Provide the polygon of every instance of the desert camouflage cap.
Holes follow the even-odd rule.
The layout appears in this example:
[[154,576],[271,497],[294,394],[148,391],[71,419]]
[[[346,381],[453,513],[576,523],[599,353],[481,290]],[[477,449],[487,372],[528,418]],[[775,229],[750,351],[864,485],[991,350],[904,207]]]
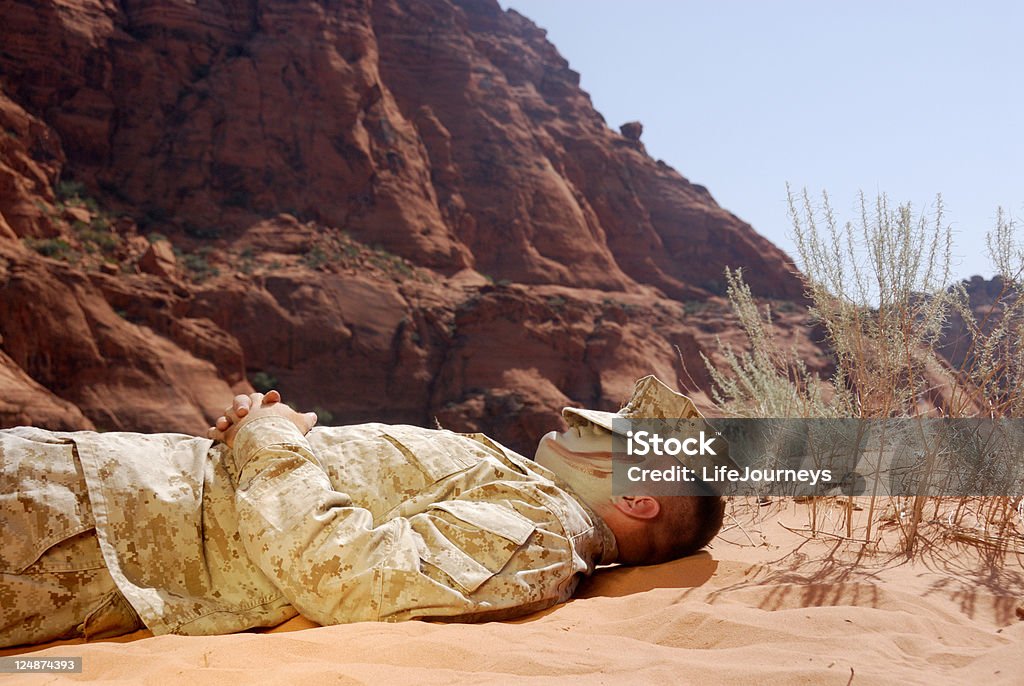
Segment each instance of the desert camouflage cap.
[[653,375],[648,375],[637,381],[632,395],[628,402],[616,413],[569,407],[562,409],[563,417],[572,425],[579,417],[615,433],[621,433],[628,424],[618,420],[654,420],[703,419],[703,415],[697,410],[693,402],[686,396],[673,390]]
[[[712,493],[725,494],[726,489],[722,484],[703,482],[704,474],[714,473],[716,468],[738,469],[729,454],[729,444],[705,419],[690,398],[672,389],[651,374],[637,381],[632,395],[626,404],[616,413],[568,407],[563,409],[563,416],[571,427],[585,420],[604,428],[616,435],[613,441],[613,452],[626,452],[627,439],[636,432],[646,432],[651,435],[680,440],[700,436],[702,441],[706,432],[711,431],[714,450],[708,453],[672,455],[677,462],[693,470]],[[668,491],[659,495],[677,495],[671,490],[679,488],[677,484],[668,486]],[[635,465],[636,461],[629,459],[626,464]]]

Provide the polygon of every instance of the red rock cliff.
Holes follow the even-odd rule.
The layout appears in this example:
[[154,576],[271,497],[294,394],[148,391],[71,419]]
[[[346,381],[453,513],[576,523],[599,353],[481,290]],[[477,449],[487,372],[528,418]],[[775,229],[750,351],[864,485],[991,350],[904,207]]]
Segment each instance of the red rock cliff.
[[724,266],[743,266],[757,294],[797,300],[801,290],[786,256],[675,171],[649,157],[635,134],[627,138],[607,127],[565,61],[531,21],[488,0],[308,1],[2,0],[0,9],[0,378],[11,390],[0,406],[0,421],[75,427],[200,430],[234,389],[273,381],[299,403],[327,410],[338,421],[374,418],[489,430],[524,448],[537,432],[557,426],[557,406],[574,401],[615,408],[637,375],[655,372],[672,381],[683,374],[677,344],[696,382],[703,382],[696,349],[712,345]]

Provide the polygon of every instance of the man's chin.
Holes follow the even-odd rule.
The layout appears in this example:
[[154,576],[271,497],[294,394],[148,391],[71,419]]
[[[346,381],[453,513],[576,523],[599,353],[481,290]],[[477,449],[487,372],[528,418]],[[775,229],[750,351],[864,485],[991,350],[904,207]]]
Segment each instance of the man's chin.
[[[557,432],[550,432],[543,437],[539,443],[535,459],[536,463],[553,471],[565,480],[569,480],[573,472],[583,473],[591,477],[603,478],[612,472],[612,454],[607,446],[585,446],[576,445],[561,439],[564,435]],[[580,447],[603,448],[598,450],[579,450]]]
[[555,454],[550,445],[555,439],[557,435],[557,431],[550,431],[540,439],[534,458],[536,463],[546,468],[551,468],[551,460],[555,458]]

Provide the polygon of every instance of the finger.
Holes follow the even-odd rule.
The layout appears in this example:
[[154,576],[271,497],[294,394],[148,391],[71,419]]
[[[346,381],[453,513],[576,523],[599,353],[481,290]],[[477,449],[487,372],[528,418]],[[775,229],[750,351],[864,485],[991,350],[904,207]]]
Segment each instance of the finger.
[[241,394],[234,397],[232,407],[231,409],[237,417],[244,417],[249,411],[251,404],[250,396]]
[[207,432],[207,437],[211,439],[215,440],[224,441],[224,435],[223,431],[219,430],[215,427],[210,427]]
[[263,403],[264,405],[276,403],[281,401],[281,396],[279,392],[275,389],[268,391],[264,397]]
[[304,414],[309,423],[310,428],[315,427],[318,421],[318,415],[314,412],[308,412]]
[[222,432],[227,430],[231,425],[232,422],[225,416],[222,416],[217,419],[215,423],[214,428]]
[[255,392],[249,396],[250,402],[250,409],[257,409],[263,406],[264,402],[264,394],[259,392]]

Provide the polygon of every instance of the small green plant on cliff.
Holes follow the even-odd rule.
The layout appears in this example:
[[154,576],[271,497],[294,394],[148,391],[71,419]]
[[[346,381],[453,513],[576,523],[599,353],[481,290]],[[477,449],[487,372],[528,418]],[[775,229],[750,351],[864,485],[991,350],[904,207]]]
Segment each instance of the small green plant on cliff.
[[186,253],[175,248],[175,254],[180,264],[193,281],[200,283],[214,277],[218,276],[220,272],[218,268],[210,264],[209,259],[212,249],[208,246],[204,246],[193,252]]
[[74,207],[83,207],[92,213],[99,212],[99,206],[96,200],[89,195],[83,183],[72,180],[62,180],[57,183],[54,189],[58,200],[58,209],[63,206]]
[[39,239],[30,239],[24,241],[27,246],[43,256],[65,261],[73,261],[75,253],[71,245],[65,240],[61,238]]
[[[27,240],[26,245],[46,256],[77,264],[88,270],[98,265],[96,259],[89,256],[97,256],[104,262],[115,263],[118,252],[124,242],[122,236],[113,229],[113,216],[100,208],[96,200],[88,195],[83,183],[71,180],[62,180],[55,185],[57,201],[53,208],[37,200],[35,205],[47,214],[54,225],[68,227],[60,237]],[[89,221],[82,221],[79,214],[64,214],[68,208],[86,209],[88,213]]]
[[303,264],[312,269],[317,269],[329,263],[330,258],[325,250],[320,245],[313,245],[310,249],[302,258]]
[[72,228],[75,233],[82,248],[87,254],[99,253],[111,259],[123,244],[121,235],[113,231],[109,221],[104,215],[100,214],[92,220],[91,224],[85,224],[81,222],[74,222]]
[[557,312],[563,310],[567,304],[567,300],[561,296],[556,295],[547,297],[546,300],[549,307]]
[[328,228],[320,228],[315,243],[311,245],[301,259],[302,263],[312,269],[330,268],[345,269],[364,269],[368,266],[384,272],[396,280],[411,278],[429,282],[433,280],[426,271],[417,269],[407,260],[390,252],[378,244],[370,247],[352,238],[347,232]]
[[395,276],[408,277],[414,273],[411,264],[403,258],[394,254],[379,246],[375,246],[369,259],[370,263],[382,270]]

